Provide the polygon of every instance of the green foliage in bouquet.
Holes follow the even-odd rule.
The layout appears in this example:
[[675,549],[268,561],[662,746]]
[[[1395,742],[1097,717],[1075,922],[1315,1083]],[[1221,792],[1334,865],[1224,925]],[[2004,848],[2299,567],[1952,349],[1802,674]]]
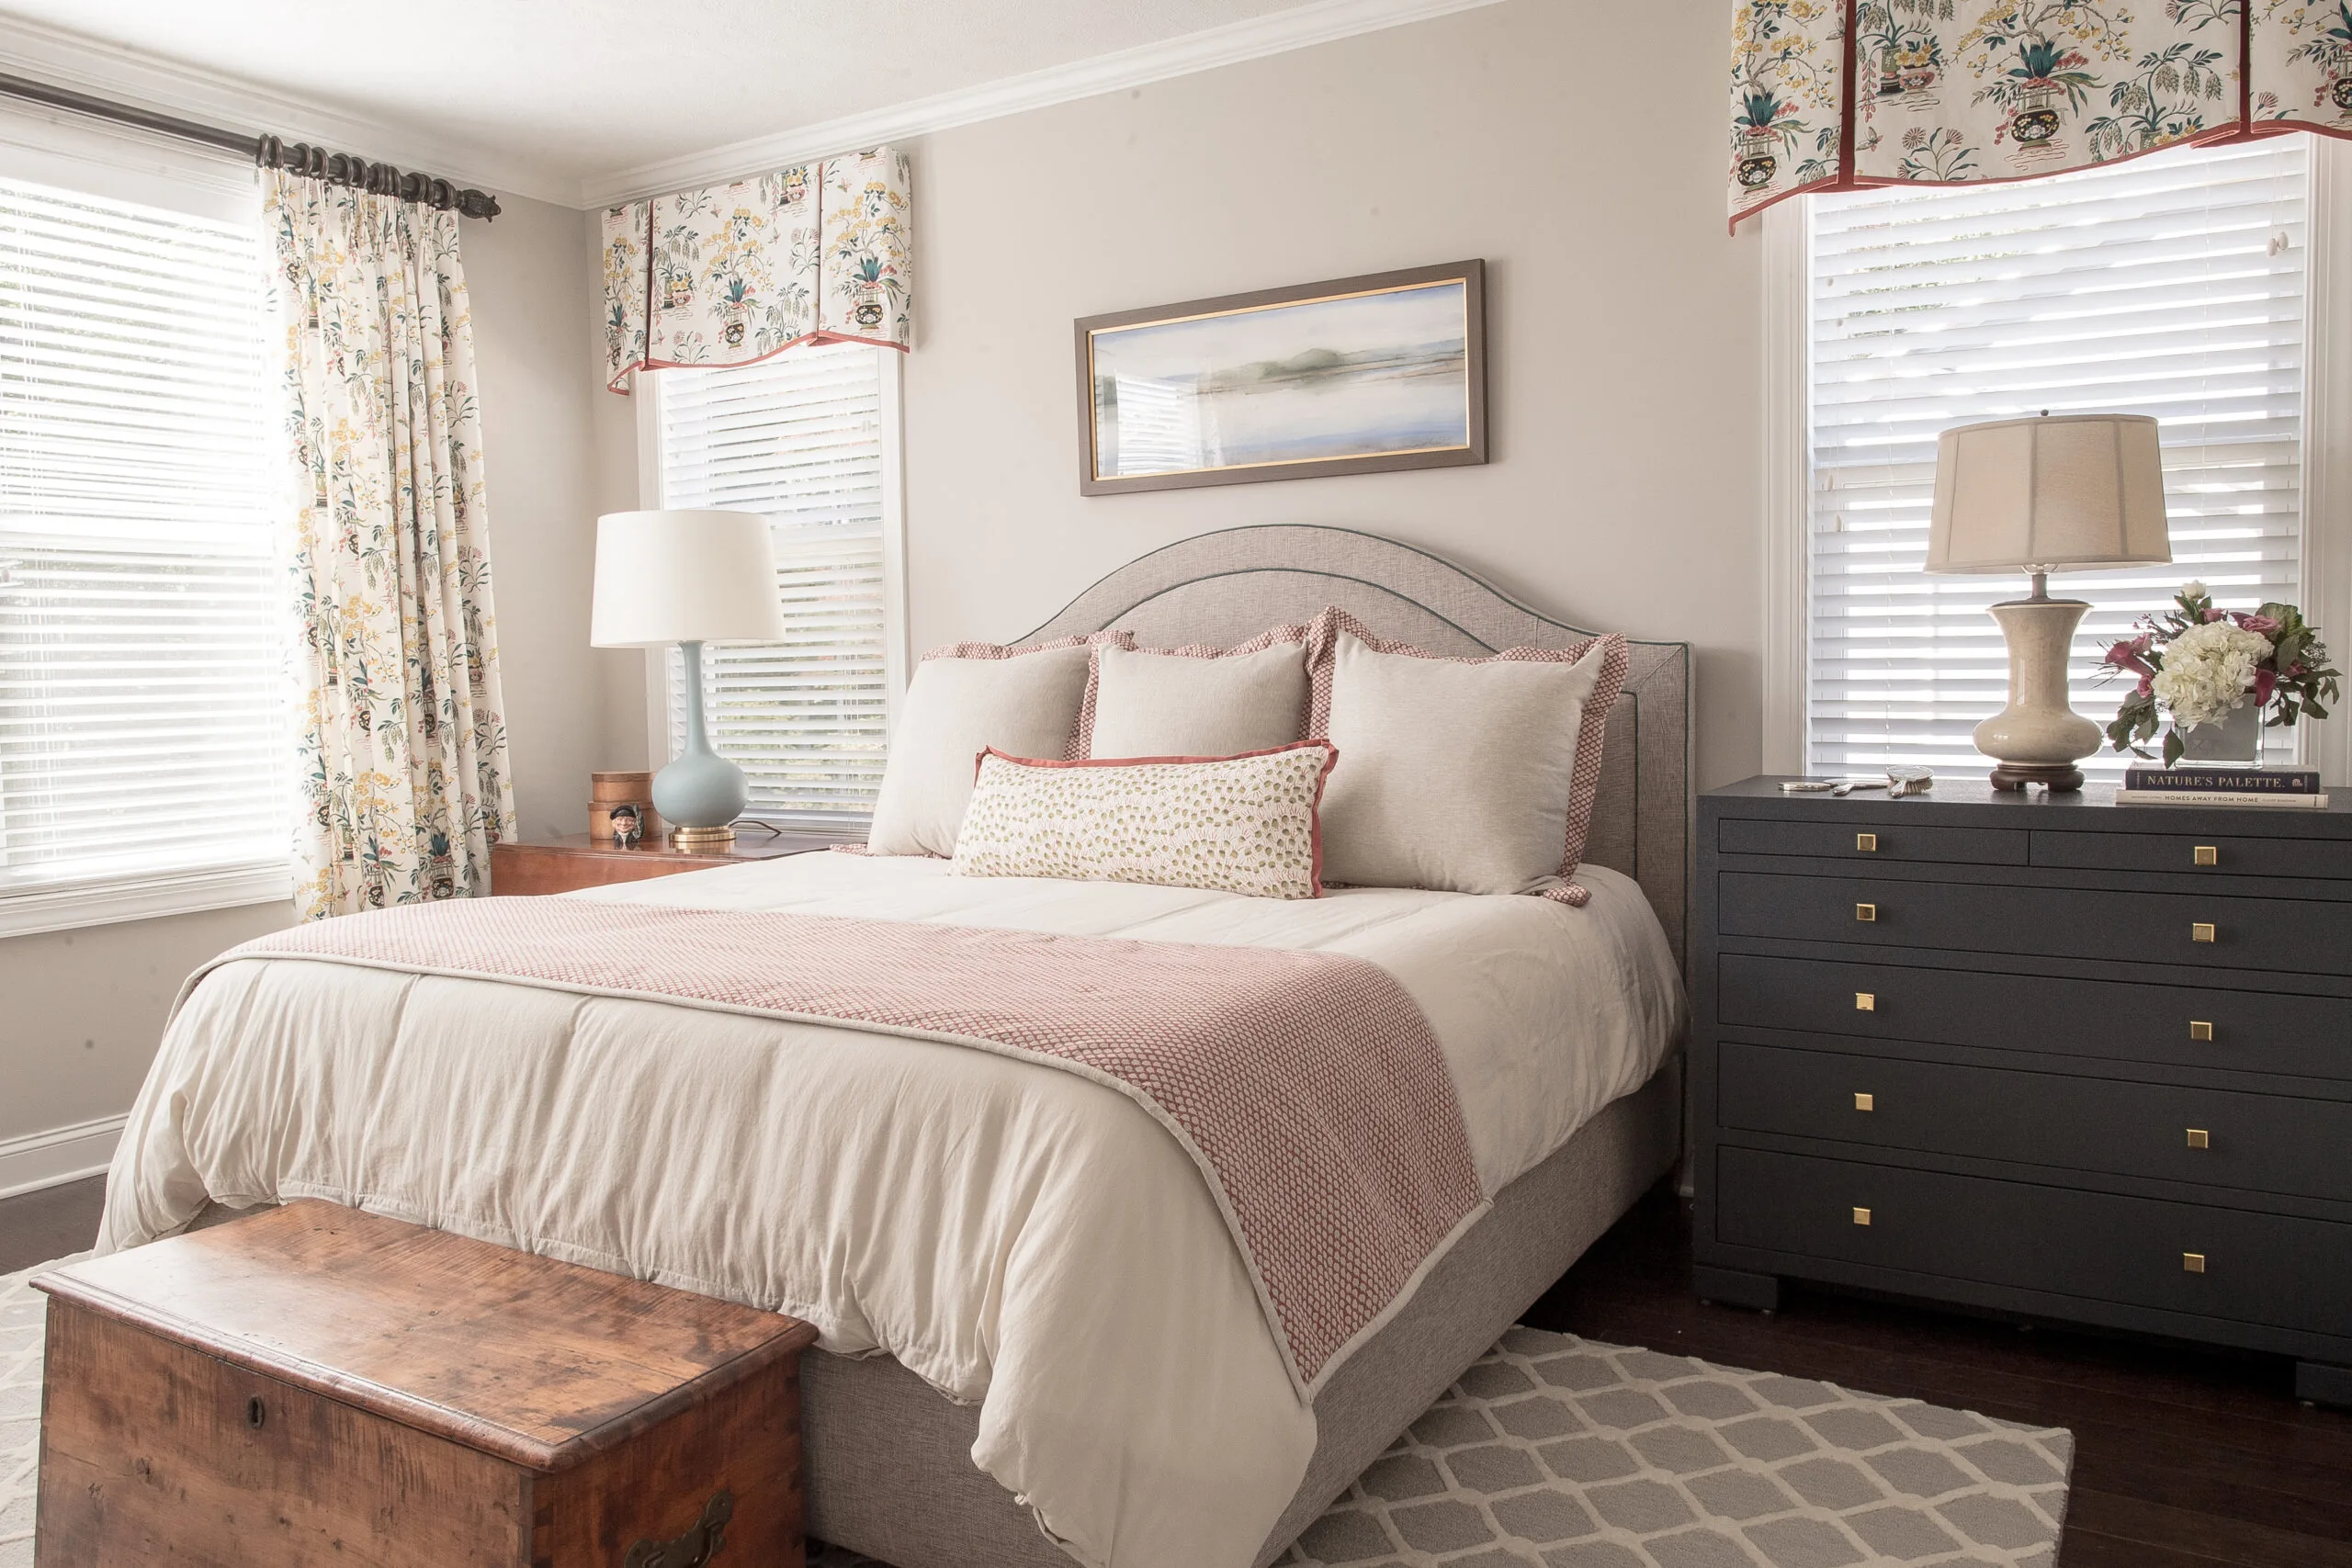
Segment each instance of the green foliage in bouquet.
[[2251,697],[2269,727],[2290,727],[2305,716],[2323,720],[2340,695],[2340,671],[2334,668],[2328,651],[2295,605],[2271,602],[2251,614],[2219,610],[2203,582],[2192,581],[2182,588],[2172,609],[2161,616],[2143,616],[2135,636],[2112,645],[2101,667],[2104,673],[2135,676],[2137,684],[2105,731],[2113,750],[2147,758],[2145,746],[2170,717],[2162,750],[2165,765],[2176,763],[2184,750],[2183,733],[2199,724],[2217,722]]

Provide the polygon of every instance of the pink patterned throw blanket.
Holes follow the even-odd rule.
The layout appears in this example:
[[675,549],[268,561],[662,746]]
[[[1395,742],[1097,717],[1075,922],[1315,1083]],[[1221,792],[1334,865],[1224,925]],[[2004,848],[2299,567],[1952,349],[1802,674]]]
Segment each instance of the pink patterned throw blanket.
[[1485,1210],[1462,1112],[1438,1043],[1420,1009],[1385,971],[1340,954],[1159,942],[797,914],[693,909],[568,899],[503,897],[405,907],[311,924],[243,944],[198,973],[242,959],[300,959],[639,998],[970,1044],[1079,1074],[1126,1094],[1168,1129],[1199,1165],[1249,1266],[1277,1343],[1302,1396],[1310,1398],[1344,1352],[1389,1317],[1467,1224]]

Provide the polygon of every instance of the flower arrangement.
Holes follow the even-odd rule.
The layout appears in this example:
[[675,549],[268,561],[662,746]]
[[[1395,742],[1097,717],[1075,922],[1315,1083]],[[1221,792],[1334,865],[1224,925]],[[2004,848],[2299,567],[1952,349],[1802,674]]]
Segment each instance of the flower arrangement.
[[2113,644],[2103,660],[2102,672],[2136,677],[2136,690],[2125,698],[2107,734],[2113,750],[2147,757],[2140,743],[2153,739],[2165,716],[2172,721],[2162,749],[2165,766],[2179,761],[2187,731],[2222,720],[2251,698],[2269,727],[2290,727],[2304,715],[2323,719],[2338,697],[2340,672],[2332,667],[2328,651],[2295,605],[2267,602],[2252,614],[2217,609],[2205,583],[2194,581],[2183,585],[2170,612],[2141,618],[2137,635]]

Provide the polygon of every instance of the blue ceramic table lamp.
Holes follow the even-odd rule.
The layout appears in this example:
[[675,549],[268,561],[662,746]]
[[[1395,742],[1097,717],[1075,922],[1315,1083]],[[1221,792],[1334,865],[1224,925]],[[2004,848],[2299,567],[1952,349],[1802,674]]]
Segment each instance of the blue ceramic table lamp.
[[680,647],[685,669],[686,735],[684,749],[654,777],[653,804],[683,848],[710,848],[733,842],[732,824],[744,809],[749,793],[742,770],[713,750],[706,731],[701,650],[705,642],[777,642],[785,637],[767,519],[753,513],[707,510],[658,510],[608,513],[598,520],[591,642],[597,647]]

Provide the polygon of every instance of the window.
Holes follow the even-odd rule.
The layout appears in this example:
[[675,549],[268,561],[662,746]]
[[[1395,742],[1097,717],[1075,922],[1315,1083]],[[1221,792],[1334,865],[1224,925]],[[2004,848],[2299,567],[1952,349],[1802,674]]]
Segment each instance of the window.
[[206,197],[211,215],[0,176],[0,932],[287,897],[289,884],[282,628],[288,591],[276,552],[258,210],[247,170],[242,203]]
[[[1810,595],[1804,767],[1819,773],[1869,772],[1895,761],[1971,772],[1981,764],[1970,731],[2006,702],[2005,644],[1985,606],[2024,593],[2024,580],[1923,573],[1938,433],[1953,424],[2052,411],[2144,412],[2162,420],[2174,565],[2053,577],[2051,592],[2091,602],[2070,660],[2075,710],[2105,725],[2126,689],[2093,679],[2103,650],[2187,580],[2201,577],[2230,609],[2301,597],[2309,138],[2283,137],[2246,145],[2184,151],[2041,181],[1959,188],[1850,193],[1810,199]],[[2113,778],[2129,759],[2106,750],[2082,766]]]
[[[891,664],[888,651],[893,608],[885,565],[897,555],[886,543],[885,399],[896,379],[880,349],[861,344],[799,347],[752,367],[714,370],[670,369],[640,379],[658,434],[660,505],[755,511],[770,517],[787,638],[780,644],[706,649],[707,716],[714,746],[745,770],[750,786],[749,817],[820,832],[861,830],[870,817],[886,755]],[[674,649],[667,655],[666,705],[670,749],[683,744],[682,665]]]

